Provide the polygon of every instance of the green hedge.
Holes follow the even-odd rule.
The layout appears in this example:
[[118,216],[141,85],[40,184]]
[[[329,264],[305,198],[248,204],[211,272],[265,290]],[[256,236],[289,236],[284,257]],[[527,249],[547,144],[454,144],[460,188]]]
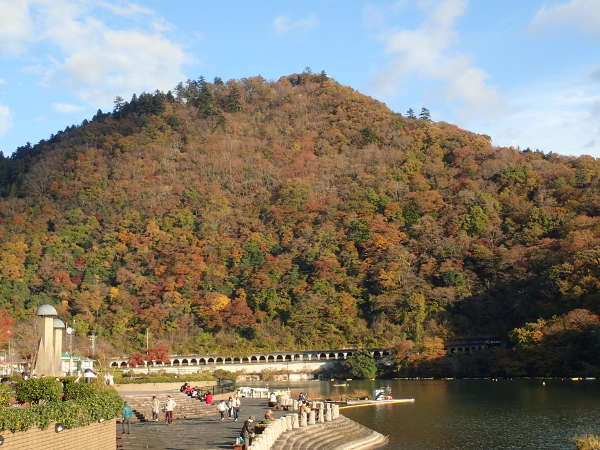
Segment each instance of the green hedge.
[[[12,432],[23,431],[36,427],[44,429],[51,423],[61,423],[67,428],[74,428],[84,426],[102,420],[109,420],[121,415],[123,402],[114,389],[97,384],[88,384],[85,388],[69,386],[76,383],[66,383],[65,392],[69,392],[73,399],[67,400],[55,400],[27,407],[17,407],[0,409],[0,433],[8,430]],[[36,386],[40,383],[33,382]]]
[[7,407],[11,406],[13,396],[13,392],[10,386],[5,384],[0,384],[0,408]]
[[26,402],[32,404],[37,404],[43,401],[52,402],[60,400],[62,395],[63,387],[62,383],[50,377],[46,377],[42,378],[30,378],[26,380],[20,379],[15,386],[16,398],[19,402]]

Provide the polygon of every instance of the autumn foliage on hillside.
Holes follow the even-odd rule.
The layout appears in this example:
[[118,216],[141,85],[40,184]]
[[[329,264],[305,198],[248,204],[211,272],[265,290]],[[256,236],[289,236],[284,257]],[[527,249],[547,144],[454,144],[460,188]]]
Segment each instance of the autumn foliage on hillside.
[[577,158],[492,146],[488,137],[470,133],[452,125],[403,117],[377,102],[324,76],[304,73],[269,82],[259,77],[210,83],[202,79],[181,84],[171,93],[142,94],[128,102],[118,100],[112,113],[99,112],[91,121],[68,129],[39,144],[20,148],[11,158],[0,158],[0,307],[10,309],[18,319],[45,302],[55,303],[65,318],[76,317],[80,332],[94,331],[124,352],[143,348],[145,330],[175,351],[249,351],[253,349],[338,347],[437,343],[453,337],[492,335],[508,339],[512,329],[581,309],[600,314],[600,162],[590,157]]

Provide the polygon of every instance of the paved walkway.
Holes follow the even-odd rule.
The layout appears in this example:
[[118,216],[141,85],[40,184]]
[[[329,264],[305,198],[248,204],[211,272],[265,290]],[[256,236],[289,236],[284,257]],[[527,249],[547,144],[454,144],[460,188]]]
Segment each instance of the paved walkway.
[[[238,422],[228,419],[224,422],[220,422],[216,408],[214,418],[192,418],[175,420],[173,424],[169,426],[163,422],[155,423],[141,423],[131,424],[131,433],[121,435],[121,424],[117,424],[117,435],[122,443],[122,450],[158,449],[171,450],[225,449],[231,449],[235,439],[239,436],[243,423],[250,415],[254,415],[257,422],[263,419],[267,404],[267,399],[247,399],[243,398],[240,413],[240,418]],[[275,417],[279,417],[286,412],[274,411]]]

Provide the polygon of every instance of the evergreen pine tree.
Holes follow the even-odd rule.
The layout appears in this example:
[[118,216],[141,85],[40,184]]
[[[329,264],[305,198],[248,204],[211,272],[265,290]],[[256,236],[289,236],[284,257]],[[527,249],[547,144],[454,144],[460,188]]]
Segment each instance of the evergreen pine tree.
[[230,88],[229,92],[225,100],[225,107],[226,111],[231,112],[239,112],[241,109],[241,94],[239,89],[236,84],[232,84]]
[[406,116],[409,118],[415,119],[416,117],[413,109],[411,108],[409,108],[406,113]]
[[423,107],[422,106],[421,111],[419,117],[419,119],[429,122],[431,122],[431,117],[430,112],[427,108]]

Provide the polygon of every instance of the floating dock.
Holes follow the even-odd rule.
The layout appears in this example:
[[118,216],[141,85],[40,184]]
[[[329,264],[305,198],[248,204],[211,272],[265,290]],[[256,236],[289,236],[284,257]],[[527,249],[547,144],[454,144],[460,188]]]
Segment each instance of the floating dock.
[[358,407],[379,405],[402,404],[415,402],[415,398],[404,398],[402,399],[376,400],[350,400],[338,402],[332,402],[340,405],[340,409],[345,409]]

